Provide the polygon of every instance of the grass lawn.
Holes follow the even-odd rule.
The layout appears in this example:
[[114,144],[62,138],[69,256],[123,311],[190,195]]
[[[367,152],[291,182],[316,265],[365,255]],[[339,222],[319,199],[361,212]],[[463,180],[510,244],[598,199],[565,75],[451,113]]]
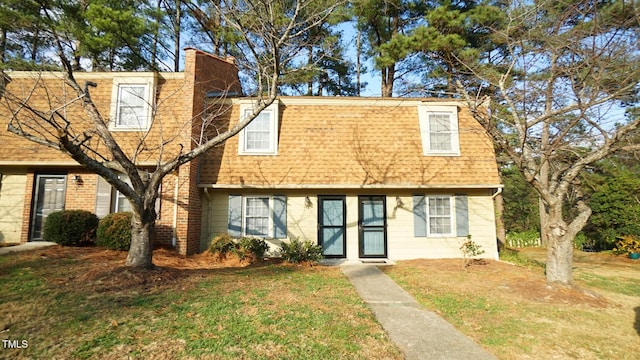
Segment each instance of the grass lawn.
[[640,262],[605,253],[590,253],[576,252],[574,259],[575,288],[553,287],[546,286],[543,266],[546,254],[544,249],[520,249],[518,254],[509,258],[519,265],[488,261],[463,269],[461,260],[420,260],[400,262],[395,266],[382,269],[427,308],[440,314],[457,328],[501,359],[640,359]]
[[154,253],[154,261],[159,268],[151,271],[132,270],[122,266],[125,254],[94,248],[55,248],[0,256],[0,339],[27,341],[27,349],[0,349],[0,358],[77,359],[121,359],[125,358],[178,359],[401,359],[402,355],[375,320],[339,268],[265,264],[247,267],[217,268],[203,259],[183,258],[164,251]]

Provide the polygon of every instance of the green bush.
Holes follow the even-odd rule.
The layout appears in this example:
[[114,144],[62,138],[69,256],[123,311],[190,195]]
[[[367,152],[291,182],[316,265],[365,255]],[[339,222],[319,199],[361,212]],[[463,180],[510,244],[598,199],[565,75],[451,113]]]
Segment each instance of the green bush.
[[111,213],[100,220],[97,230],[96,244],[112,250],[129,250],[131,242],[131,222],[133,214],[130,212],[119,212],[117,213]]
[[295,238],[288,242],[283,242],[280,249],[280,254],[284,260],[293,263],[307,262],[318,263],[322,258],[322,250],[321,246],[314,244],[309,241],[302,242]]
[[64,210],[49,214],[46,219],[43,228],[43,238],[48,241],[51,241],[64,246],[80,246],[89,245],[93,243],[95,239],[97,226],[99,221],[96,215],[88,211],[82,210]]
[[[269,249],[269,245],[262,239],[249,237],[244,237],[239,240],[239,248],[245,255],[254,255],[256,258],[261,259],[265,257],[265,255]],[[244,257],[238,254],[241,259]]]
[[209,249],[211,252],[223,258],[231,254],[235,254],[241,261],[248,257],[252,257],[256,259],[263,259],[269,248],[268,244],[263,239],[250,237],[243,237],[239,239],[234,238],[227,234],[221,234],[212,239]]

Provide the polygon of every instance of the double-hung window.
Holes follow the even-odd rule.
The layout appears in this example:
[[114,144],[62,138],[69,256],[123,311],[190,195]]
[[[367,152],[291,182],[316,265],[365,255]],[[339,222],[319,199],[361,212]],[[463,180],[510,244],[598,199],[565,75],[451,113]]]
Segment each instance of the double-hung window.
[[450,196],[428,196],[427,201],[428,235],[450,235],[453,233],[452,202]]
[[[113,208],[113,212],[123,212],[132,211],[131,205],[129,201],[124,194],[117,190],[118,189],[113,188],[114,194]],[[129,185],[132,185],[127,175],[120,175],[119,178]]]
[[147,85],[142,84],[128,85],[121,84],[118,88],[117,113],[116,112],[115,127],[118,128],[146,128],[148,120],[146,111],[147,101],[145,94],[148,92]]
[[287,237],[287,200],[285,195],[229,195],[228,222],[228,232],[233,237],[252,236],[252,237],[281,239]]
[[125,73],[119,75],[113,79],[111,115],[110,129],[118,131],[131,131],[148,130],[151,124],[152,116],[152,109],[154,105],[154,97],[156,79],[154,75],[150,75],[134,73]]
[[457,106],[449,105],[424,105],[419,107],[419,118],[423,152],[424,155],[432,155],[455,156],[459,155],[459,140],[458,127]]
[[444,195],[427,195],[419,194],[413,196],[414,232],[414,237],[463,237],[469,234],[468,197],[466,194]]
[[244,232],[246,236],[268,237],[271,232],[270,229],[271,220],[270,201],[270,197],[245,197],[244,206]]
[[[277,141],[278,139],[278,108],[277,104],[272,104],[257,115],[239,134],[239,155],[277,155],[278,147]],[[243,105],[241,108],[241,116],[240,121],[252,116],[253,110],[250,105]]]

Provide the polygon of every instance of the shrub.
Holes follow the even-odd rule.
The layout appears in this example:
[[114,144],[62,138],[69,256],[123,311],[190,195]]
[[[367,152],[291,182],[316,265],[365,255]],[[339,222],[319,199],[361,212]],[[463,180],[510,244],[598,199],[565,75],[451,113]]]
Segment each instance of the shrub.
[[82,210],[64,210],[49,214],[46,219],[43,229],[43,238],[48,241],[51,241],[64,246],[78,246],[89,245],[93,243],[95,239],[97,226],[99,220],[96,215],[88,211]]
[[229,253],[233,252],[236,247],[236,243],[234,239],[230,235],[226,234],[221,234],[213,238],[210,244],[209,251],[222,257],[226,257]]
[[321,246],[314,244],[309,241],[302,242],[295,238],[288,242],[283,242],[280,249],[280,254],[284,260],[293,263],[307,262],[318,263],[322,258],[322,250]]
[[112,250],[129,250],[131,242],[131,222],[133,214],[130,212],[119,212],[117,213],[111,213],[100,220],[97,231],[96,244]]
[[[265,255],[269,249],[269,245],[262,239],[258,238],[244,237],[239,240],[239,249],[246,255],[252,255],[259,259],[265,258]],[[239,254],[238,255],[241,259],[244,257]]]
[[251,257],[255,259],[263,259],[269,248],[269,247],[265,240],[259,238],[247,237],[243,237],[239,239],[233,238],[227,234],[221,234],[212,239],[209,249],[212,253],[216,254],[220,257],[223,258],[230,254],[235,254],[240,260],[244,260],[248,257]]
[[625,235],[620,237],[616,244],[616,248],[613,249],[614,253],[618,254],[629,253],[640,253],[640,237],[635,235]]

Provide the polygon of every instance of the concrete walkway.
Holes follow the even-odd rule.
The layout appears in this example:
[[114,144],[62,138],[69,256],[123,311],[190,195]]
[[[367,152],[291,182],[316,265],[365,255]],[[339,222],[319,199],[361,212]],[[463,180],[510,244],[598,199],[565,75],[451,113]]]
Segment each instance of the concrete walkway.
[[57,244],[52,242],[36,241],[38,242],[31,242],[23,243],[19,245],[12,246],[0,247],[0,255],[10,253],[30,250],[35,249],[43,248]]
[[358,264],[345,264],[340,267],[355,287],[359,294],[372,310],[378,320],[389,336],[404,353],[406,359],[421,359],[472,360],[497,359],[490,353],[461,333],[438,315],[421,307],[416,300],[381,271],[377,266]]

